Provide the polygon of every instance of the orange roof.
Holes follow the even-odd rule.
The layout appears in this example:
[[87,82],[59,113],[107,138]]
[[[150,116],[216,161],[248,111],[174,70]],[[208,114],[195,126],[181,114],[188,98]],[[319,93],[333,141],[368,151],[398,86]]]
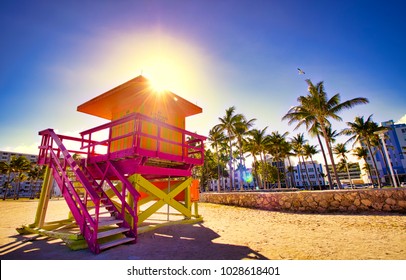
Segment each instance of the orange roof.
[[197,114],[202,112],[202,108],[199,107],[177,95],[169,91],[165,91],[159,94],[152,88],[148,79],[147,79],[141,75],[120,85],[84,103],[77,107],[77,111],[104,118],[109,120],[113,120],[113,113],[131,104],[136,105],[146,104],[148,105],[160,103],[174,111],[185,116],[185,117]]

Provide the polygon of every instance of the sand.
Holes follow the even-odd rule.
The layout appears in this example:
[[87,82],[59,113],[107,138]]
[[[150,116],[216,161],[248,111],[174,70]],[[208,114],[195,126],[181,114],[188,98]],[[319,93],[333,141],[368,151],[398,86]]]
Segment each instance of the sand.
[[[45,260],[49,259],[62,260],[96,260],[100,259],[113,260],[237,260],[245,259],[284,260],[406,260],[406,215],[372,214],[359,215],[339,214],[301,214],[274,212],[204,203],[199,204],[199,212],[205,218],[202,223],[191,225],[175,225],[140,234],[137,244],[123,245],[104,251],[96,256],[87,249],[74,252],[64,245],[63,240],[33,235],[19,235],[15,228],[34,221],[38,200],[27,200],[21,199],[17,201],[0,201],[0,260],[12,259],[16,260],[27,259]],[[61,200],[51,200],[46,220],[59,220],[67,217],[67,207],[65,202]]]

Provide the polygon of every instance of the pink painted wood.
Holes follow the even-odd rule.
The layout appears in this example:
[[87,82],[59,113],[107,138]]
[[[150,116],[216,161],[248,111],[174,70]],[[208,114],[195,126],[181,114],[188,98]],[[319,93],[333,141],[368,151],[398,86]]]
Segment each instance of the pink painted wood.
[[[121,159],[131,157],[129,156],[138,157],[154,158],[160,160],[181,163],[179,169],[184,169],[187,165],[189,170],[195,165],[202,165],[204,160],[204,141],[206,137],[190,132],[154,119],[138,113],[134,113],[125,117],[79,133],[82,137],[82,144],[81,149],[87,150],[87,157],[90,162],[96,162]],[[120,125],[134,123],[134,131],[115,137],[111,137],[111,129]],[[130,137],[133,139],[132,146],[121,150],[112,152],[112,142]],[[162,137],[160,131],[164,128],[174,133],[178,133],[183,137],[181,142],[166,139]],[[172,154],[161,150],[161,143],[169,144],[177,147],[181,154]],[[156,125],[158,130],[156,135],[145,133],[143,131],[143,123],[147,123]],[[143,139],[153,140],[156,144],[156,150],[142,148],[140,144]],[[105,131],[109,135],[107,139],[95,141],[93,135]],[[105,154],[96,153],[96,148],[106,148]],[[148,167],[142,167],[150,172],[161,172],[158,170],[148,170]],[[165,173],[166,171],[162,170],[162,175],[170,175]]]
[[[59,187],[80,230],[90,249],[95,253],[99,253],[100,247],[97,239],[100,208],[102,204],[109,207],[113,212],[115,217],[123,222],[121,227],[129,229],[125,234],[129,237],[137,238],[137,202],[140,194],[135,190],[129,181],[114,168],[114,166],[107,168],[111,171],[122,181],[121,193],[118,197],[120,201],[121,206],[119,210],[106,194],[101,186],[105,181],[109,183],[110,187],[115,193],[119,193],[115,186],[107,176],[107,171],[101,182],[97,182],[87,167],[83,164],[78,164],[71,155],[72,151],[66,148],[62,141],[67,140],[75,142],[82,143],[82,139],[68,136],[56,135],[52,129],[47,129],[39,133],[42,137],[38,162],[41,164],[47,164],[51,168],[53,176]],[[80,182],[85,192],[85,196],[81,198],[72,182]],[[95,216],[90,215],[87,203],[90,199],[95,207]],[[126,202],[127,194],[131,195],[135,204],[131,206]],[[126,220],[126,210],[133,218],[131,223]],[[68,175],[68,171],[73,172],[74,180],[72,180],[72,175]]]

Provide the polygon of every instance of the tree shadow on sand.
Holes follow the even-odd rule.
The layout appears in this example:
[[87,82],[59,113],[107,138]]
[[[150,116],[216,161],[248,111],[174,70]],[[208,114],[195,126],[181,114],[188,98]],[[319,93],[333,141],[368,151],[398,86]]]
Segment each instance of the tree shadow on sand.
[[140,234],[136,244],[129,244],[123,245],[104,251],[97,255],[93,254],[89,249],[74,251],[70,250],[61,239],[54,239],[42,236],[34,235],[25,236],[19,235],[12,236],[15,240],[7,244],[0,246],[0,259],[10,259],[17,260],[21,259],[44,260],[75,260],[79,259],[90,260],[133,260],[137,259],[142,260],[239,260],[243,259],[258,260],[265,260],[267,258],[246,246],[216,243],[215,240],[221,236],[201,223],[196,224],[177,225],[162,227],[152,231]]

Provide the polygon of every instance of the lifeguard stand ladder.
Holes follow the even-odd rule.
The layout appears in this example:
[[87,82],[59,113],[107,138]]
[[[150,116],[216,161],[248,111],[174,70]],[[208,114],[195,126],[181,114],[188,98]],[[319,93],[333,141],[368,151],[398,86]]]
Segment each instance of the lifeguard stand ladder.
[[[185,130],[185,117],[203,112],[201,108],[169,91],[158,93],[152,89],[148,80],[141,75],[79,106],[78,111],[108,119],[108,123],[82,132],[79,137],[59,135],[49,128],[38,133],[42,136],[38,163],[46,166],[46,173],[34,223],[18,229],[21,234],[34,233],[63,239],[71,249],[81,249],[87,246],[94,253],[125,243],[135,243],[138,234],[161,226],[182,223],[196,223],[202,221],[202,217],[198,214],[199,182],[192,178],[192,168],[197,165],[202,165],[204,160],[204,143],[205,137]],[[70,211],[69,216],[64,220],[45,222],[47,208],[53,181],[58,185]],[[166,219],[159,218],[165,205],[167,206],[165,215]],[[174,220],[169,218],[173,214],[182,217]]]

